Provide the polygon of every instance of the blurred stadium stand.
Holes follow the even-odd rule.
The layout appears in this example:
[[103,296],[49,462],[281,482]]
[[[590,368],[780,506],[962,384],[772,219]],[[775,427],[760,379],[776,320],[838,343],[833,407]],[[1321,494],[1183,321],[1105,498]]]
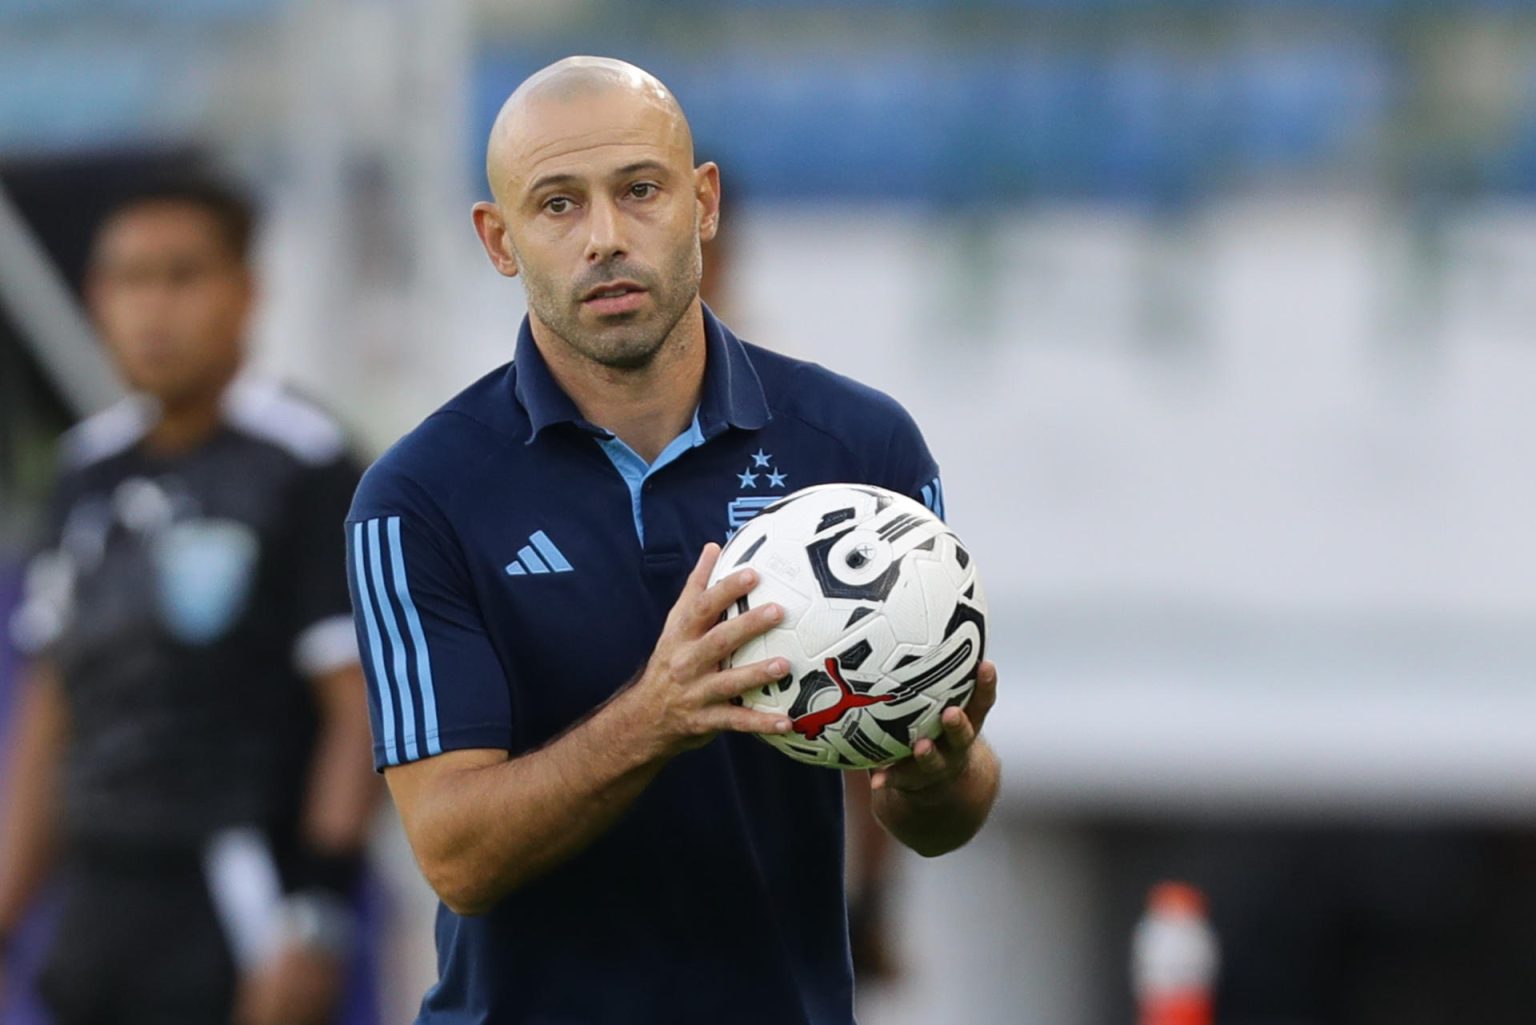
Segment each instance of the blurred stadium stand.
[[[689,60],[649,53],[635,58],[658,71],[688,103],[696,134],[729,156],[731,172],[752,183],[755,197],[797,200],[856,196],[876,202],[935,201],[949,206],[1041,197],[1175,202],[1269,174],[1366,169],[1396,86],[1391,67],[1376,47],[1324,44],[1272,52],[1218,52],[1195,59],[1134,45],[1106,53],[1049,51],[1001,53],[983,44],[977,53],[939,56],[915,49],[865,51],[835,61],[813,52],[784,54],[750,49]],[[483,61],[476,82],[478,123],[486,129],[510,87],[548,59],[559,46],[532,54],[494,56]]]
[[[1310,177],[1370,184],[1529,192],[1536,189],[1536,68],[1514,72],[1482,127],[1434,113],[1436,95],[1456,88],[1424,51],[1424,39],[1522,7],[1514,0],[1466,0],[1432,5],[1414,0],[1248,0],[1241,2],[1094,0],[847,0],[837,4],[740,0],[710,4],[704,20],[702,4],[578,4],[567,26],[510,49],[487,31],[472,81],[476,128],[485,127],[510,86],[555,55],[589,47],[593,23],[622,19],[624,55],[657,70],[686,99],[697,130],[763,198],[812,199],[855,195],[875,201],[981,202],[1004,198],[1059,197],[1173,203],[1256,181]],[[192,135],[230,85],[223,73],[239,30],[284,14],[278,0],[119,0],[48,3],[5,0],[0,5],[0,149],[12,152]],[[757,32],[763,19],[813,7],[823,15],[824,31]],[[857,40],[865,15],[908,15],[903,29]],[[1446,159],[1448,138],[1469,141],[1464,157]],[[166,51],[167,32],[186,44]]]

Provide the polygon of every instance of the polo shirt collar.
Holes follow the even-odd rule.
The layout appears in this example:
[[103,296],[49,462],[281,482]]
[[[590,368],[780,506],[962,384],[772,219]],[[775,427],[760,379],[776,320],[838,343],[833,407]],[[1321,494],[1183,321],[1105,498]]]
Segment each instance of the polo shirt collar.
[[[731,426],[752,431],[766,425],[770,416],[763,387],[744,344],[706,307],[702,306],[706,343],[706,368],[696,422],[704,438],[712,438]],[[607,435],[606,431],[584,419],[573,401],[556,382],[533,339],[529,319],[524,316],[515,350],[515,396],[528,416],[531,428],[529,444],[548,426],[567,422],[594,434]]]

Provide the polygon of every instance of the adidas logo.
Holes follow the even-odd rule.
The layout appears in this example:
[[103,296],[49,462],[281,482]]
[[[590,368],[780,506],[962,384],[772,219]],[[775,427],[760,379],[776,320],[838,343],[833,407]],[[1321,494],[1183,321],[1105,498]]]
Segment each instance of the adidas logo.
[[505,573],[510,576],[537,574],[573,572],[573,567],[546,534],[541,530],[533,533],[529,538],[530,544],[522,547],[517,554],[517,558],[505,566]]

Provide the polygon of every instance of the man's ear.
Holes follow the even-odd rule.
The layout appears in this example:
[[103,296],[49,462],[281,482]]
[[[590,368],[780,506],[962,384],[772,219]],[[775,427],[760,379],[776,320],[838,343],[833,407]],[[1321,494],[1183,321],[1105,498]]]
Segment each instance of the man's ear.
[[707,242],[712,240],[718,231],[721,193],[718,166],[713,162],[706,162],[695,169],[694,175],[695,193],[699,211],[698,220],[700,241]]
[[505,221],[498,207],[492,202],[483,201],[473,204],[472,217],[476,231],[493,266],[504,276],[515,277],[519,271],[515,254],[511,245]]

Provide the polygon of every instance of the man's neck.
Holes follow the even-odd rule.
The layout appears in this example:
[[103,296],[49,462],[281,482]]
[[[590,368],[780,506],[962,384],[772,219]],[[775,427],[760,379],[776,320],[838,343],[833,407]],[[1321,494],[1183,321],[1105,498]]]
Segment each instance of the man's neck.
[[174,401],[161,397],[158,418],[144,439],[144,446],[152,454],[165,457],[182,455],[201,446],[217,432],[223,422],[223,394],[229,383],[228,378],[216,388],[193,395],[177,397]]
[[[553,376],[587,421],[609,430],[650,464],[664,448],[689,427],[699,402],[706,363],[706,344],[702,309],[697,298],[691,307],[683,314],[648,366],[633,370],[620,370],[603,366],[576,354],[570,347],[555,339],[538,347]],[[541,324],[533,322],[535,341],[541,341]]]

